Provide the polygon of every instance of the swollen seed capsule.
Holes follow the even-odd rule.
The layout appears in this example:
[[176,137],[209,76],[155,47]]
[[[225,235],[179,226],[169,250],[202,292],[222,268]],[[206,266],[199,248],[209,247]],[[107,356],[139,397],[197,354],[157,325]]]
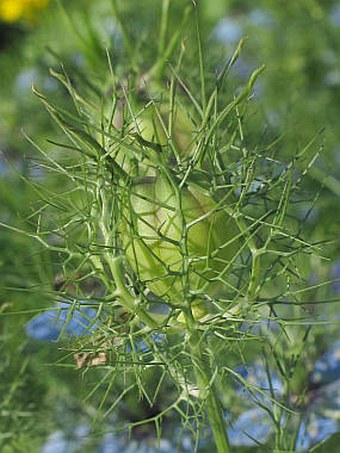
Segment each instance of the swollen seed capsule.
[[[170,118],[169,105],[167,104],[161,104],[157,108],[145,110],[137,119],[138,131],[145,140],[157,143],[163,146],[168,144],[168,138],[165,130],[169,125]],[[193,147],[194,130],[195,128],[192,120],[185,109],[180,105],[176,105],[173,110],[172,121],[172,135],[171,140],[181,158],[188,158],[191,154]]]
[[237,239],[238,229],[233,219],[223,210],[217,210],[214,200],[187,187],[179,188],[176,182],[163,173],[158,175],[139,178],[132,187],[129,199],[129,207],[125,213],[128,225],[121,234],[122,241],[128,262],[141,281],[156,295],[175,304],[180,304],[188,293],[200,293],[212,296],[221,290],[223,285],[218,278],[236,253]]

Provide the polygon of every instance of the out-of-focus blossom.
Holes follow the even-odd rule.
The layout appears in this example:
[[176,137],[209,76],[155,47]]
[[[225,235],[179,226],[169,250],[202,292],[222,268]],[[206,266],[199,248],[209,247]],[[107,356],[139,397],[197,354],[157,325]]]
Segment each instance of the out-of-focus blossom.
[[165,336],[161,333],[152,333],[149,338],[149,342],[146,342],[142,340],[132,342],[134,343],[132,344],[127,344],[126,352],[131,352],[132,350],[141,354],[145,353],[146,354],[152,352],[153,348],[152,347],[152,343],[158,343],[158,348],[160,347],[160,343],[164,342],[165,338]]
[[178,450],[172,445],[170,441],[165,439],[161,439],[158,447],[157,440],[147,439],[140,441],[135,440],[131,440],[127,441],[127,439],[117,437],[113,434],[107,434],[104,438],[101,446],[97,451],[97,453],[119,453],[123,451],[126,453],[176,453]]
[[336,261],[333,265],[331,269],[331,277],[333,285],[333,289],[336,294],[340,294],[340,261]]
[[72,305],[62,302],[57,305],[55,309],[52,309],[45,312],[32,319],[26,326],[26,331],[28,336],[36,340],[55,341],[61,337],[59,336],[74,337],[93,333],[97,327],[94,321],[97,312],[93,308],[87,307],[80,307],[76,309],[73,309]]
[[36,83],[38,77],[38,73],[36,69],[32,67],[33,68],[26,69],[21,71],[17,76],[15,80],[15,86],[16,88],[20,93],[30,91],[32,90],[32,85]]
[[331,23],[335,26],[338,27],[340,26],[340,6],[338,3],[331,8],[329,15]]
[[256,363],[250,367],[240,366],[235,369],[239,376],[237,380],[238,392],[243,395],[245,393],[248,398],[250,393],[256,401],[267,404],[273,393],[275,398],[281,396],[283,392],[283,385],[276,373],[272,372],[268,373],[264,366],[260,363]]
[[326,439],[338,431],[338,427],[336,421],[332,419],[319,417],[313,414],[306,422],[301,423],[296,442],[295,447],[296,451],[301,451],[305,452],[310,451],[310,447]]
[[31,95],[32,89],[32,85],[37,85],[41,87],[46,91],[54,91],[58,88],[58,84],[56,80],[42,73],[36,68],[30,67],[31,68],[26,68],[19,72],[15,80],[16,95],[21,98],[23,94],[27,94]]
[[0,0],[0,20],[3,20],[5,22],[11,23],[23,20],[34,21],[39,11],[47,7],[48,3],[48,0]]
[[340,84],[340,74],[338,69],[333,69],[326,73],[324,81],[326,86],[329,87],[338,87]]
[[340,379],[340,341],[337,341],[317,360],[315,364],[310,376],[310,381],[312,385],[317,386],[326,385]]
[[323,418],[331,419],[337,421],[340,425],[340,379],[338,379],[333,382],[329,384],[321,386],[316,389],[311,390],[308,395],[311,401],[308,408],[309,412],[314,414],[314,413]]
[[79,451],[79,447],[86,442],[89,430],[86,425],[78,425],[74,431],[72,436],[66,436],[64,432],[60,430],[54,432],[50,435],[45,443],[42,448],[42,453],[75,453]]
[[213,31],[213,35],[215,39],[224,44],[230,43],[233,44],[237,43],[242,37],[244,33],[241,23],[235,19],[231,18],[227,18],[225,17],[219,21]]
[[231,445],[236,446],[256,446],[257,442],[264,443],[273,429],[273,425],[269,415],[259,408],[254,408],[243,413],[232,425],[228,430],[228,435]]
[[9,172],[9,168],[7,164],[0,154],[0,177],[2,177],[6,176]]
[[247,17],[250,23],[255,26],[263,28],[269,28],[275,25],[275,23],[274,19],[270,13],[271,12],[264,10],[266,9],[259,8],[255,8],[248,13]]

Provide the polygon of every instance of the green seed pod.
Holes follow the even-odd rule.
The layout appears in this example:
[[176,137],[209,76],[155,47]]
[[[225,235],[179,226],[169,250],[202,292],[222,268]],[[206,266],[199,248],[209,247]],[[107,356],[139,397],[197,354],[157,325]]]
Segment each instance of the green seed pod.
[[[129,199],[130,207],[126,211],[127,222],[121,236],[128,262],[139,278],[154,294],[176,305],[181,304],[188,292],[201,297],[205,295],[214,296],[224,287],[218,278],[236,253],[237,239],[233,240],[239,232],[234,220],[223,210],[217,210],[216,204],[212,198],[187,187],[179,188],[176,181],[163,174],[141,178],[133,185]],[[200,312],[199,318],[204,315]]]
[[[170,119],[169,104],[161,104],[156,112],[156,108],[146,111],[138,118],[137,123],[142,137],[146,140],[155,142],[163,146],[168,144],[168,138],[165,129],[168,127]],[[180,105],[175,105],[172,118],[172,141],[181,158],[188,158],[191,154],[193,147],[193,142],[195,127],[187,111]]]

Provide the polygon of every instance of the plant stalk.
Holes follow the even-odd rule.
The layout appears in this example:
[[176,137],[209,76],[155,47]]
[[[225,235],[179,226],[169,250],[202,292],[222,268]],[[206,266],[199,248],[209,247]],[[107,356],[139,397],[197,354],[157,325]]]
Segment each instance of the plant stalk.
[[211,426],[217,450],[217,453],[230,453],[230,448],[225,423],[223,417],[223,410],[220,402],[218,398],[215,386],[213,382],[210,366],[205,356],[205,338],[197,329],[196,321],[192,318],[191,313],[186,317],[187,325],[190,331],[189,344],[194,368],[196,383],[200,393],[200,397],[205,400],[208,418]]

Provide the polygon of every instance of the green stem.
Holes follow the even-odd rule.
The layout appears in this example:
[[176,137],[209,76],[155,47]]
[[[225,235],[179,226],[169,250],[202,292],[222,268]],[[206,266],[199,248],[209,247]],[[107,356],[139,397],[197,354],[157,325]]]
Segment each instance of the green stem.
[[218,398],[215,386],[212,380],[212,374],[209,364],[204,356],[205,354],[205,339],[197,329],[196,323],[190,313],[185,315],[188,328],[190,332],[189,342],[195,374],[196,382],[200,393],[200,397],[204,399],[206,404],[208,419],[211,426],[217,450],[217,453],[229,453],[230,450],[226,427],[223,417],[223,413],[221,404]]
[[166,41],[166,37],[168,25],[169,17],[169,12],[170,0],[163,0],[162,6],[162,10],[160,26],[159,40],[158,51],[158,58],[162,58],[163,55],[165,50]]
[[111,4],[114,15],[120,27],[125,48],[132,66],[132,70],[137,73],[139,69],[136,58],[136,53],[134,49],[131,37],[129,35],[128,30],[126,26],[124,18],[121,15],[118,9],[116,0],[112,0]]
[[253,301],[256,297],[258,289],[258,283],[260,275],[260,252],[256,249],[251,248],[252,258],[252,263],[251,276],[249,285],[248,290],[248,297],[250,302]]
[[149,71],[145,77],[146,81],[149,77],[152,78],[156,78],[157,80],[161,80],[165,68],[177,44],[181,37],[182,32],[185,28],[188,19],[191,11],[191,5],[188,5],[184,10],[182,19],[181,23],[176,31],[172,35],[167,46]]
[[216,396],[216,392],[212,389],[210,394],[207,399],[207,410],[209,419],[212,429],[218,453],[230,453],[229,443],[226,431],[226,427],[222,416],[222,412],[220,402]]

